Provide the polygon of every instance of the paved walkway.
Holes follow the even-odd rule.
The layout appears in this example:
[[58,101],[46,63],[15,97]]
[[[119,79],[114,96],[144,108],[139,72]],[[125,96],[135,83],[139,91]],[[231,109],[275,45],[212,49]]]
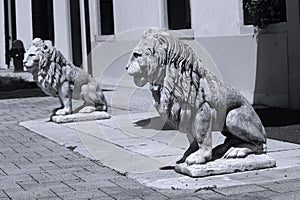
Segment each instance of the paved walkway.
[[[101,160],[97,161],[69,150],[75,147],[71,145],[67,148],[21,126],[20,122],[42,119],[46,119],[53,108],[58,106],[58,100],[50,97],[37,97],[33,98],[4,99],[0,101],[0,199],[156,199],[256,199],[299,199],[300,193],[300,163],[298,154],[293,155],[293,151],[284,154],[284,149],[278,150],[279,154],[285,155],[289,159],[281,160],[281,165],[288,164],[276,170],[267,170],[243,173],[239,173],[234,176],[211,177],[204,179],[193,179],[167,171],[156,170],[145,173],[120,173],[103,165]],[[133,110],[137,107],[147,108],[147,102],[135,101],[132,95],[133,101],[129,110],[136,116],[146,110]],[[124,106],[129,102],[125,102],[110,112],[117,116],[122,116],[128,112]],[[203,184],[210,181],[218,181],[223,187],[211,184],[203,188]],[[181,187],[171,186],[170,182],[164,182],[164,180],[180,183]],[[164,179],[157,180],[157,177],[165,175],[172,176]],[[289,146],[290,150],[298,151],[297,147]],[[145,150],[147,145],[140,145],[140,150]],[[127,145],[129,149],[134,149],[135,145]],[[145,96],[144,91],[135,91]],[[144,180],[149,180],[148,183],[140,184]],[[123,93],[128,93],[125,87]],[[276,148],[282,148],[280,143]],[[145,104],[140,107],[136,104]],[[192,185],[200,187],[187,187]],[[125,165],[121,161],[120,166]],[[110,133],[104,131],[105,135]],[[156,187],[160,185],[166,187]]]

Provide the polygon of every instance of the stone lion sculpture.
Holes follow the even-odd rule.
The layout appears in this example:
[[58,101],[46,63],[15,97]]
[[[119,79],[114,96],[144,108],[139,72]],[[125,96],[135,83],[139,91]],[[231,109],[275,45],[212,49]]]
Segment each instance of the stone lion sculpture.
[[[217,158],[238,158],[245,157],[250,154],[260,154],[265,152],[266,134],[260,119],[251,105],[237,90],[220,80],[206,68],[198,58],[190,47],[172,36],[166,32],[155,29],[150,29],[144,33],[141,40],[134,49],[126,67],[128,74],[134,77],[134,82],[137,86],[141,87],[148,83],[154,99],[154,105],[163,120],[164,120],[180,131],[186,133],[190,142],[190,146],[185,152],[183,156],[177,163],[198,164],[202,164]],[[212,149],[212,131],[221,131],[226,138],[224,143]]]
[[60,51],[50,45],[46,44],[43,40],[36,38],[32,42],[25,54],[23,62],[24,64],[24,69],[32,73],[34,79],[39,87],[47,94],[53,96],[58,96],[59,100],[61,104],[61,108],[54,109],[54,114],[59,115],[67,115],[72,113],[72,98],[77,99],[81,98],[84,102],[84,104],[79,112],[86,113],[96,111],[107,111],[107,102],[99,84],[87,73],[66,60]]

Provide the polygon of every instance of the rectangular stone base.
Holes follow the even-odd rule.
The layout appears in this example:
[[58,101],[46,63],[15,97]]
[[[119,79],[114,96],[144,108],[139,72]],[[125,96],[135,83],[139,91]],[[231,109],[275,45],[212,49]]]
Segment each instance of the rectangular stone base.
[[108,119],[111,117],[107,112],[101,111],[93,111],[95,112],[87,113],[78,113],[66,115],[58,116],[52,116],[52,121],[58,123],[79,122],[77,121],[88,121],[95,120]]
[[213,175],[225,174],[239,172],[268,168],[275,167],[276,163],[275,159],[272,158],[265,154],[258,155],[250,154],[252,155],[249,155],[245,158],[225,159],[219,159],[212,161],[209,162],[205,164],[198,164],[190,165],[190,166],[185,163],[180,163],[182,164],[175,165],[175,171],[192,177],[203,177]]

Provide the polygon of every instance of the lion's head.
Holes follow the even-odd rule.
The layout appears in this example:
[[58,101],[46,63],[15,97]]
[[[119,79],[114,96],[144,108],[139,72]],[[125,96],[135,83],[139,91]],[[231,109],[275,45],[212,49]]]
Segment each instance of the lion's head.
[[134,81],[137,86],[141,87],[149,82],[152,95],[154,99],[154,105],[160,114],[169,120],[174,122],[172,126],[177,126],[178,118],[180,115],[182,101],[194,107],[196,104],[197,96],[200,84],[200,78],[206,73],[203,73],[204,68],[200,61],[196,56],[193,50],[186,44],[182,42],[175,37],[164,31],[156,29],[151,29],[145,32],[137,46],[134,49],[126,67],[128,74],[134,77]]
[[166,54],[168,46],[166,41],[169,34],[156,29],[151,29],[146,31],[138,44],[134,49],[126,67],[128,74],[134,77],[134,81],[136,85],[140,87],[144,86],[147,82],[158,84],[162,84],[163,78],[165,76],[166,58]]
[[186,76],[186,79],[195,79],[191,77],[194,72],[198,70],[198,69],[193,68],[198,66],[198,60],[195,55],[193,51],[189,46],[172,36],[168,33],[159,29],[150,29],[145,32],[140,41],[137,45],[132,52],[131,56],[126,67],[128,74],[134,77],[134,81],[136,85],[140,87],[144,86],[148,82],[152,85],[163,85],[164,79],[167,73],[174,72],[166,72],[166,69],[169,67],[175,70],[183,76]]
[[65,66],[67,62],[63,55],[57,49],[50,45],[45,43],[44,41],[39,38],[35,38],[25,53],[23,62],[25,71],[28,71],[32,73],[34,79],[43,90],[45,93],[52,95],[56,95],[58,86],[62,72],[62,68]]
[[44,41],[39,38],[35,38],[32,42],[32,43],[27,50],[24,56],[23,62],[24,66],[24,71],[28,71],[32,73],[40,71],[39,70],[40,66],[41,66],[45,65],[45,61],[46,61],[45,57],[49,51],[49,47],[44,43]]

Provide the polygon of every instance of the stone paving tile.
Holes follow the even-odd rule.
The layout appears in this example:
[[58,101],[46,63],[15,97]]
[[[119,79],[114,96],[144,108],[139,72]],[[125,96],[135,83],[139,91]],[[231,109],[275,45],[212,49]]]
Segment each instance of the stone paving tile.
[[[36,98],[14,99],[0,100],[0,199],[97,199],[187,199],[294,199],[299,197],[300,179],[265,184],[244,186],[238,186],[235,188],[217,188],[215,192],[211,190],[192,191],[186,190],[161,190],[148,188],[106,167],[103,167],[100,163],[84,157],[73,152],[64,147],[57,144],[18,125],[19,122],[32,119],[45,118],[49,118],[49,112],[59,105],[58,100],[51,97],[40,97]],[[299,169],[295,169],[295,173],[299,173]]]
[[279,195],[279,193],[274,191],[268,190],[264,190],[266,191],[251,192],[249,192],[249,195],[252,195],[258,197],[269,199],[273,199],[272,197]]
[[35,199],[40,200],[61,200],[61,198],[57,197],[40,197],[39,199],[39,197]]
[[242,193],[238,194],[228,195],[226,196],[218,199],[223,199],[226,200],[224,199],[228,200],[226,199],[233,200],[267,200],[267,198],[263,197],[258,197],[247,194],[243,194]]
[[235,186],[231,187],[219,188],[217,188],[213,190],[219,193],[224,195],[235,194],[245,193],[252,192],[265,191],[266,189],[257,185],[243,185],[239,186]]
[[0,199],[4,198],[8,198],[7,194],[2,190],[0,190]]
[[125,177],[117,177],[119,178],[114,178],[109,180],[116,185],[117,185],[125,189],[139,189],[141,186],[141,184],[131,179],[129,179]]
[[104,188],[109,187],[116,187],[117,185],[108,180],[93,180],[95,181],[79,182],[75,183],[72,181],[64,181],[65,184],[77,191],[86,191],[91,190]]
[[147,188],[131,189],[125,189],[121,187],[115,186],[116,187],[112,187],[100,188],[100,190],[112,197],[119,200],[124,199],[124,200],[127,199],[154,199],[152,200],[161,199],[167,199],[167,197],[159,193],[158,193],[151,189]]
[[105,193],[100,190],[96,189],[92,190],[78,191],[76,191],[61,192],[53,191],[57,194],[56,195],[63,199],[82,199],[95,198],[97,197],[99,199],[106,198],[110,198],[110,196],[109,195]]
[[61,174],[50,174],[46,172],[42,171],[44,172],[33,174],[32,172],[30,175],[33,179],[40,183],[52,182],[57,181],[62,181],[73,180],[77,179],[77,177],[71,173]]
[[5,191],[11,199],[21,200],[25,199],[24,200],[40,198],[56,198],[57,196],[57,195],[49,190],[42,190],[32,191],[28,191],[12,189],[10,190],[5,190]]
[[202,190],[198,191],[192,190],[184,190],[178,189],[172,188],[174,189],[168,189],[170,190],[164,189],[154,189],[158,192],[171,199],[184,199],[190,197],[201,199],[202,199],[202,196],[209,196],[222,197],[223,195],[218,194],[211,190]]
[[297,191],[291,192],[279,194],[275,196],[271,196],[271,198],[269,199],[274,200],[281,200],[285,199],[290,200],[299,200],[300,198],[300,192],[299,190]]
[[263,187],[271,190],[276,192],[283,193],[290,192],[299,191],[300,187],[300,179],[292,179],[294,180],[289,180],[278,182],[269,183],[263,184],[258,184]]

